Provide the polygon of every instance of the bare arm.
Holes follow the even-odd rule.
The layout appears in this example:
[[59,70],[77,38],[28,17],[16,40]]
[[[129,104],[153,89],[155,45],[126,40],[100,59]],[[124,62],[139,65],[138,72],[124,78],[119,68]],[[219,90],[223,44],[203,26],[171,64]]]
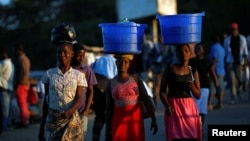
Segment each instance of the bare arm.
[[215,63],[213,63],[213,65],[209,68],[209,72],[211,79],[212,77],[213,82],[216,87],[219,87],[219,84],[215,70]]
[[165,111],[168,116],[170,116],[173,114],[171,113],[175,111],[174,110],[170,104],[168,102],[168,80],[170,68],[166,68],[166,69],[163,74],[161,81],[160,88],[160,95],[159,93],[161,101],[163,104],[165,108]]
[[244,61],[243,65],[243,69],[247,69],[246,68],[248,65],[248,56],[246,55],[243,56]]
[[76,110],[78,110],[81,103],[83,90],[84,87],[82,86],[77,86],[77,88],[75,96],[72,107],[71,107],[66,111],[63,113],[62,112],[62,117],[64,118],[68,118],[67,119],[71,117]]
[[85,108],[83,112],[83,116],[84,115],[88,116],[90,110],[91,104],[92,106],[94,92],[93,85],[89,85],[87,89],[86,96],[86,104]]
[[198,71],[195,71],[194,76],[195,79],[194,82],[192,82],[188,83],[188,85],[192,93],[195,98],[199,99],[201,94],[200,91],[200,83]]

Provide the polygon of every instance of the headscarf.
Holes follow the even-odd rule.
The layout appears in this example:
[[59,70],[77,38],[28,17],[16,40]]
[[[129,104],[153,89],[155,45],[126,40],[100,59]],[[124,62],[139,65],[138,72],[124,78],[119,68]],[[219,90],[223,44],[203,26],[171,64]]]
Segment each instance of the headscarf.
[[131,54],[116,54],[114,57],[118,59],[121,58],[128,58],[131,62],[133,59],[133,55]]

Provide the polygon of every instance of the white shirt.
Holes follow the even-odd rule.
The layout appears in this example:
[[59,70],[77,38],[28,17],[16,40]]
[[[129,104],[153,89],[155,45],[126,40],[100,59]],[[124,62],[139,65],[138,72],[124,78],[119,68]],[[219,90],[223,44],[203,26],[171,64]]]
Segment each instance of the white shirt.
[[[224,44],[226,56],[226,63],[233,63],[234,59],[232,55],[231,46],[230,48],[231,35],[227,37],[226,37],[224,41]],[[243,57],[244,55],[248,56],[248,51],[247,44],[245,36],[244,36],[240,34],[239,36],[240,38],[240,52],[239,57],[240,55],[240,60],[241,64],[245,63],[243,61],[244,58]]]
[[43,75],[42,82],[45,84],[49,84],[49,93],[46,99],[50,108],[57,111],[62,112],[66,110],[72,106],[73,102],[73,101],[75,97],[77,86],[81,86],[88,87],[86,79],[85,74],[75,69],[71,68],[66,72],[63,74],[59,68],[53,68],[48,70],[44,76]]
[[8,59],[1,60],[0,63],[0,86],[6,89],[7,90],[11,90],[12,92],[13,88],[13,83],[14,73],[14,69],[15,69],[13,64],[10,58],[6,58]]

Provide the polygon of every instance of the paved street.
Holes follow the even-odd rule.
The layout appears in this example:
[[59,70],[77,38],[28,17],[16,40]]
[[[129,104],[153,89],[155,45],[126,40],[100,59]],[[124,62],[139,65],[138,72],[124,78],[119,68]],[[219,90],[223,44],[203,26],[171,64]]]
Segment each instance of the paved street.
[[[206,118],[205,128],[203,137],[203,141],[208,141],[207,138],[207,125],[216,124],[220,125],[241,124],[246,124],[250,125],[250,103],[248,95],[247,93],[242,94],[242,101],[234,105],[230,105],[230,97],[228,91],[225,95],[224,102],[224,108],[220,110],[215,110],[209,111],[209,112]],[[0,141],[37,141],[37,136],[38,132],[39,124],[34,124],[26,128],[18,129],[14,129],[10,131],[2,133],[0,136]],[[146,128],[145,126],[146,134],[146,141],[165,141],[164,127],[163,116],[163,107],[161,103],[159,102],[156,114],[157,116],[157,121],[159,126],[159,130],[157,134],[153,136],[150,131],[150,119],[145,120]],[[86,141],[91,141],[91,130],[93,122],[93,119],[94,115],[92,114],[89,118],[89,127],[87,139]],[[102,136],[102,140],[100,141],[103,141],[104,137],[104,131],[103,129]]]

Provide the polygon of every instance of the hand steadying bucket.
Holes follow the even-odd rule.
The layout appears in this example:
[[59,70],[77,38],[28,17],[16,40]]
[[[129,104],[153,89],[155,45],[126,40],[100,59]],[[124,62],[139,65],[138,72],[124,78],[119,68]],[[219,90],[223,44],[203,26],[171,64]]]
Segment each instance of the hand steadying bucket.
[[202,23],[202,16],[206,15],[205,14],[203,11],[202,13],[186,14],[166,15],[162,15],[164,16],[157,15],[156,18],[159,19],[159,23],[160,25],[161,31],[163,38],[164,44],[172,45],[188,43],[197,43],[201,41]]
[[98,25],[102,28],[104,51],[105,53],[126,54],[137,54],[141,53],[142,45],[143,45],[143,41],[144,29],[148,26],[145,24],[138,24],[134,22],[131,22],[127,20],[122,21],[124,22],[116,23],[103,23]]

